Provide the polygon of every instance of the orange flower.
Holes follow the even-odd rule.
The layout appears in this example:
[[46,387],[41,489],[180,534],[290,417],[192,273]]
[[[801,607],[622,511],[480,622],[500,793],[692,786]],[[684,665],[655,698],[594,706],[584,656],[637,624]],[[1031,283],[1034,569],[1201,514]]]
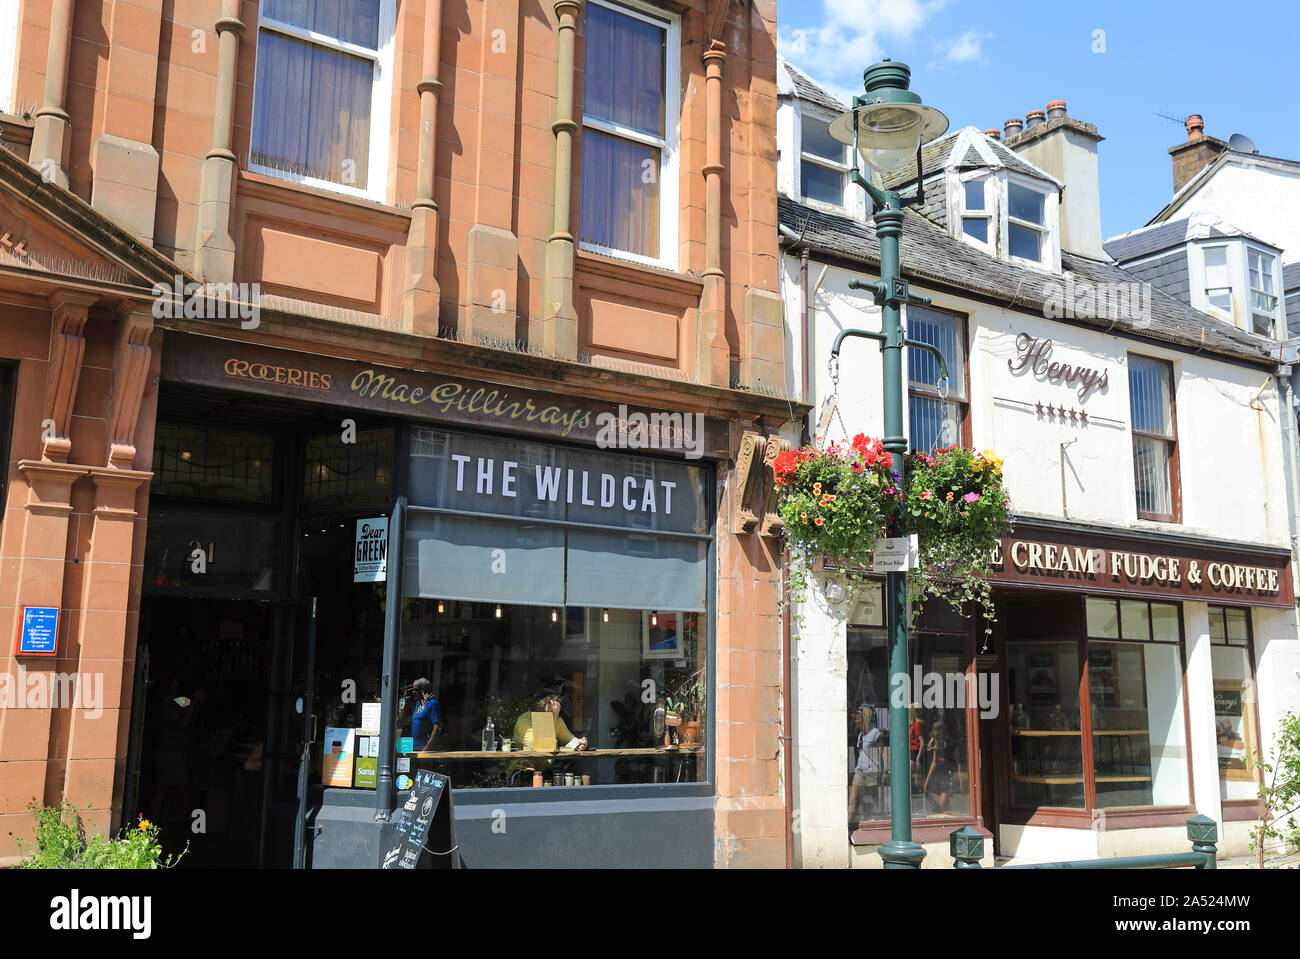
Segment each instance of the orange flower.
[[138,827],[140,831],[145,831],[149,829],[152,825],[150,821],[146,819],[142,818],[140,822]]
[[951,502],[953,498],[953,494],[951,491],[947,493],[946,500],[950,502]]
[[833,502],[837,499],[837,495],[825,494],[825,499],[828,503]]
[[824,522],[823,518],[818,517],[814,519],[817,526],[823,526]]
[[807,521],[807,513],[805,512],[801,512],[801,520],[806,523]]

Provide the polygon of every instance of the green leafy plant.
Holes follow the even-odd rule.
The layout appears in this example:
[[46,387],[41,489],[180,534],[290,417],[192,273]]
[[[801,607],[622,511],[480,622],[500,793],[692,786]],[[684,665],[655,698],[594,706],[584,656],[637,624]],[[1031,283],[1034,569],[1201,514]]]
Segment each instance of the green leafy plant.
[[1300,717],[1289,711],[1282,719],[1276,742],[1270,756],[1270,762],[1263,762],[1256,756],[1256,761],[1264,773],[1264,783],[1259,786],[1259,797],[1264,802],[1259,824],[1251,830],[1251,848],[1256,851],[1258,868],[1263,868],[1266,848],[1270,842],[1300,849],[1300,823],[1294,816],[1300,812]]
[[188,850],[188,845],[178,854],[164,857],[157,826],[141,816],[135,828],[124,828],[116,838],[98,834],[87,837],[84,823],[74,806],[65,800],[58,806],[48,806],[33,799],[27,807],[37,821],[34,847],[27,851],[21,838],[17,842],[19,854],[26,857],[19,863],[19,868],[42,869],[148,869],[173,867]]
[[884,451],[881,441],[859,433],[848,445],[830,444],[824,451],[811,446],[779,453],[774,464],[775,481],[781,490],[778,508],[784,523],[785,536],[798,561],[791,563],[787,586],[787,598],[800,602],[807,592],[807,568],[818,556],[832,556],[844,562],[850,581],[861,581],[870,569],[871,552],[877,539],[885,532],[892,511],[902,496],[899,474],[893,471],[892,456]]
[[919,565],[907,575],[908,598],[914,612],[928,599],[941,598],[960,610],[972,602],[981,608],[987,623],[995,619],[989,577],[997,539],[1010,529],[1010,501],[1003,484],[1002,461],[990,450],[980,453],[954,445],[931,454],[919,452],[907,455],[904,503],[906,530],[918,535]]
[[707,681],[706,668],[702,667],[666,685],[664,703],[667,710],[680,716],[683,723],[695,721],[703,723],[705,719],[707,706]]

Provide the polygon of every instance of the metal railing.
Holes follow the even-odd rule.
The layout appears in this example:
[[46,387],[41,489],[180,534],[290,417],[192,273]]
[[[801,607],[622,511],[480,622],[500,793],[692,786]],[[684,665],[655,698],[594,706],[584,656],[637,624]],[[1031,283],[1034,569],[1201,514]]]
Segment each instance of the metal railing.
[[[1203,815],[1197,815],[1186,820],[1187,839],[1192,843],[1192,852],[1057,862],[1022,864],[998,867],[1004,869],[1148,869],[1179,868],[1216,869],[1218,831],[1216,822]],[[950,833],[950,851],[957,869],[978,869],[984,854],[985,837],[970,825]]]

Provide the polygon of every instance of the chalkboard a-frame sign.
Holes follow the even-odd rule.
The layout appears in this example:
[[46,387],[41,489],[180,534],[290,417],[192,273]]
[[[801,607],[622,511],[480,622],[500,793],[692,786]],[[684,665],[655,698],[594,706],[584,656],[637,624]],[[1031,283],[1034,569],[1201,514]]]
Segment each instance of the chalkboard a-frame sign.
[[414,785],[400,810],[391,844],[384,854],[381,865],[382,869],[459,868],[460,858],[456,848],[453,803],[449,778],[426,769],[418,769],[415,773]]

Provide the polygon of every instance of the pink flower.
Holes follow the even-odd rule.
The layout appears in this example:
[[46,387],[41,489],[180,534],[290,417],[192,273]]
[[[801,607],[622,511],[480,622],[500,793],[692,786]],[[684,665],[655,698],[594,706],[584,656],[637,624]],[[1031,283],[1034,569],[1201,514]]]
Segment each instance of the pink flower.
[[931,491],[924,491],[920,493],[920,499],[925,500],[930,499],[933,495]]
[[962,497],[965,502],[969,504],[973,504],[979,500],[979,494],[972,492],[966,494]]

